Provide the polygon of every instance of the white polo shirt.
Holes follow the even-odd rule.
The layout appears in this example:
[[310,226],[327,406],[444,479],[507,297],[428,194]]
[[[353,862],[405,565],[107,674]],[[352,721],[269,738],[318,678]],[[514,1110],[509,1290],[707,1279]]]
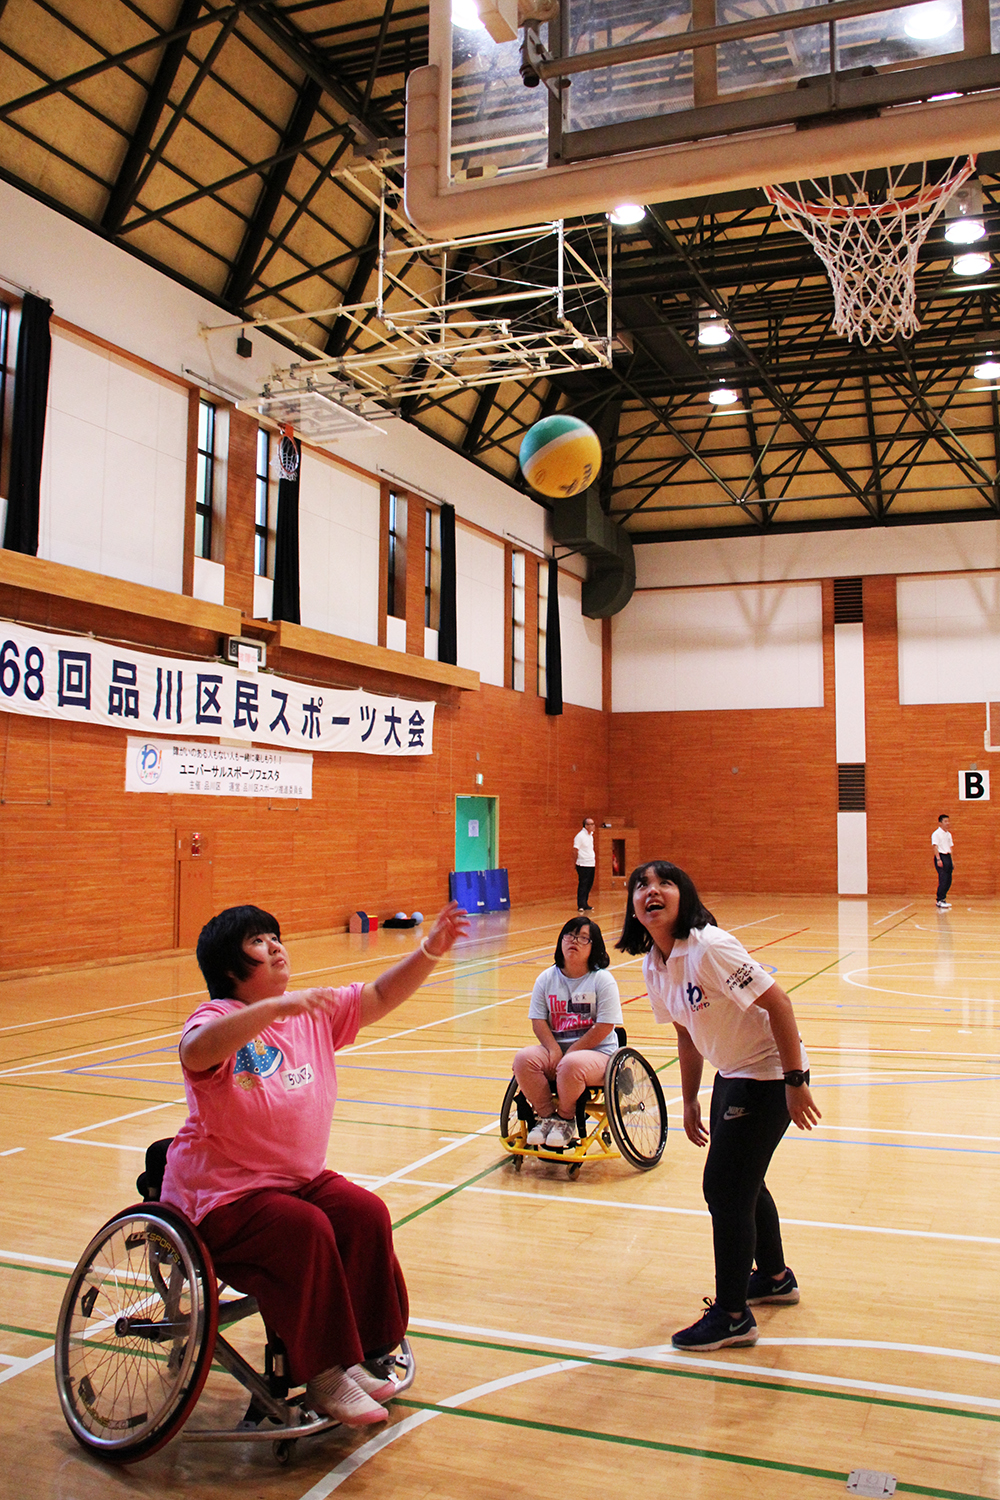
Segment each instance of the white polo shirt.
[[935,830],[931,837],[931,841],[938,854],[950,854],[953,847],[954,841],[953,836],[947,831],[939,825]]
[[[774,977],[752,958],[732,934],[710,925],[692,930],[686,939],[677,939],[666,961],[655,946],[644,957],[643,972],[654,1017],[660,1023],[677,1022],[688,1031],[698,1052],[724,1076],[764,1080],[781,1080],[784,1070],[766,1011],[753,1003],[775,983]],[[803,1047],[799,1067],[808,1069],[808,1061]]]

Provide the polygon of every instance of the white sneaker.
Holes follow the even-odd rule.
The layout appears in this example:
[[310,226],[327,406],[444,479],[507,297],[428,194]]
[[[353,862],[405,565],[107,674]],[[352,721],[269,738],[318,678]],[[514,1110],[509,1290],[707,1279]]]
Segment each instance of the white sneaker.
[[383,1403],[392,1398],[396,1392],[396,1386],[393,1380],[375,1375],[361,1364],[357,1364],[347,1369],[346,1373],[360,1388],[366,1395],[378,1402]]
[[578,1138],[575,1120],[566,1120],[561,1117],[556,1116],[546,1138],[545,1144],[548,1149],[562,1149],[575,1143]]
[[350,1427],[363,1427],[387,1420],[388,1414],[384,1407],[370,1397],[342,1367],[336,1366],[322,1372],[307,1383],[305,1394],[307,1404],[316,1411]]
[[951,903],[947,902],[940,901],[936,903],[938,909],[951,909]]
[[537,1122],[526,1137],[526,1145],[534,1147],[539,1147],[546,1144],[547,1138],[556,1120],[556,1116],[539,1117]]

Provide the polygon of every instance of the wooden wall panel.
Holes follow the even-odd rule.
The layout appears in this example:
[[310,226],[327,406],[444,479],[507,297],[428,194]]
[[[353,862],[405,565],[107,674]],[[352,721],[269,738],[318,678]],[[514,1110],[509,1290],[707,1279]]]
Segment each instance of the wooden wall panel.
[[900,705],[898,699],[898,651],[895,576],[878,576],[864,579],[866,681],[867,789],[870,892],[934,895],[935,885],[930,839],[940,812],[949,812],[955,844],[955,896],[996,895],[1000,886],[998,855],[1000,808],[996,800],[980,803],[958,802],[958,770],[974,766],[997,771],[991,795],[1000,800],[1000,763],[983,749],[985,716],[983,704]]
[[691,873],[697,884],[707,890],[748,891],[829,892],[837,890],[837,787],[833,651],[832,580],[823,580],[824,705],[822,709],[667,712],[611,715],[609,805],[612,812],[640,830],[640,859],[669,858]]
[[[568,706],[562,718],[548,719],[538,695],[486,686],[480,693],[446,694],[436,713],[434,756],[402,760],[343,754],[315,755],[313,800],[291,803],[124,793],[125,734],[111,729],[0,715],[0,750],[11,765],[11,801],[0,807],[0,904],[18,941],[3,960],[5,969],[168,950],[174,941],[174,827],[201,828],[215,843],[214,886],[217,907],[250,900],[273,911],[290,934],[345,926],[350,912],[360,907],[385,916],[400,908],[434,913],[447,897],[447,875],[453,864],[455,796],[479,792],[500,798],[500,859],[509,869],[512,901],[521,903],[563,893],[570,914],[575,890],[572,843],[584,805],[602,811],[608,772],[607,718],[598,712]],[[51,796],[48,801],[48,748],[51,743]]]

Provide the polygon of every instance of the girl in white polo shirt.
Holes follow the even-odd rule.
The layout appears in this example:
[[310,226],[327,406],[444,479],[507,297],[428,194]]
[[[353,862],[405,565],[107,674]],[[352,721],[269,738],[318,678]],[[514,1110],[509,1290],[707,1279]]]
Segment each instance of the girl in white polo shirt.
[[[712,1219],[717,1297],[697,1323],[672,1335],[675,1347],[700,1351],[755,1343],[759,1334],[750,1306],[762,1303],[795,1303],[800,1299],[796,1279],[785,1263],[777,1209],[764,1181],[772,1155],[790,1122],[807,1131],[821,1117],[809,1089],[808,1064],[789,997],[731,934],[717,927],[687,874],[668,861],[656,861],[632,871],[619,950],[644,955],[643,972],[655,1019],[676,1026],[686,1135],[698,1147],[711,1140],[702,1184]],[[699,1094],[705,1059],[717,1069],[710,1111],[710,1138],[702,1122]]]

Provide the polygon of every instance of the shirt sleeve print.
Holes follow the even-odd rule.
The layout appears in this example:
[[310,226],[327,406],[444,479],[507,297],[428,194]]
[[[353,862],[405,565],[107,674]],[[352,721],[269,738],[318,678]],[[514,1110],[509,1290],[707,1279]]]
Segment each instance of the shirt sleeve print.
[[748,954],[739,940],[727,932],[720,932],[720,939],[706,947],[704,955],[722,993],[730,998],[742,1009],[746,1009],[775,982],[772,976]]

